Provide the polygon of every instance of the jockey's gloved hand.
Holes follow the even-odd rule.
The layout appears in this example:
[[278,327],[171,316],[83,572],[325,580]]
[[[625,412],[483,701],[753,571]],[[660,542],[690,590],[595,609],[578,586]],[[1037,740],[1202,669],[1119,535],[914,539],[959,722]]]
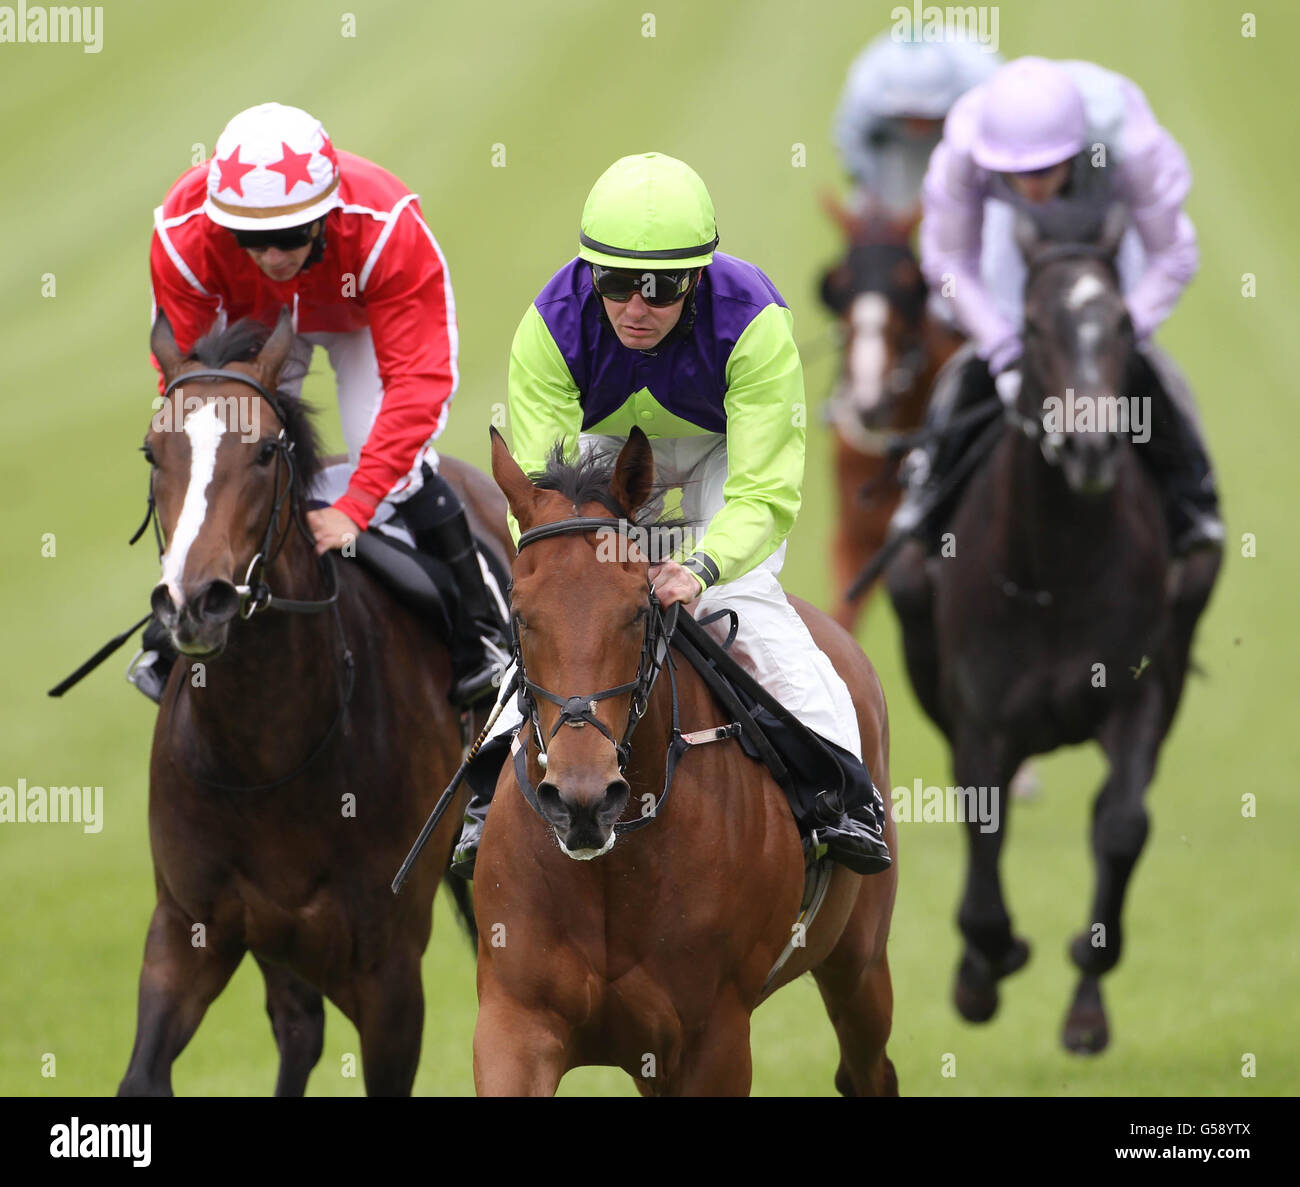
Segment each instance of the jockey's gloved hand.
[[996,375],[994,382],[999,397],[1004,407],[1013,407],[1016,403],[1021,385],[1021,378],[1020,361],[1016,359],[1014,363]]

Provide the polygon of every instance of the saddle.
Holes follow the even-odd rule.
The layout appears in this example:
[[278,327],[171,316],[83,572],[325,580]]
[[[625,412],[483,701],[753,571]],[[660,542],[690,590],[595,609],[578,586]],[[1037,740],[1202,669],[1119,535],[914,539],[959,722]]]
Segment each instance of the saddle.
[[[388,524],[374,526],[358,535],[355,543],[357,561],[369,572],[404,606],[425,621],[444,644],[450,643],[462,596],[451,568],[444,562],[413,546]],[[510,575],[502,569],[493,551],[476,537],[477,551],[486,560],[500,590],[506,588]]]
[[438,638],[445,643],[449,641],[459,605],[460,594],[450,567],[443,562],[405,543],[392,535],[372,529],[357,535],[356,558],[399,602],[429,624]]

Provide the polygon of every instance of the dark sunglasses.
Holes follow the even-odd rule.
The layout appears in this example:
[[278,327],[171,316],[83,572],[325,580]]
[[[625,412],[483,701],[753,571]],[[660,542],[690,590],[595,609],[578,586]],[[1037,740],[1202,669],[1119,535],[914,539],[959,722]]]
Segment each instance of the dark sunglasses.
[[626,302],[639,293],[648,304],[655,307],[666,307],[680,300],[690,291],[696,274],[694,269],[676,271],[612,269],[591,264],[594,289],[603,297],[619,303]]
[[248,230],[233,230],[239,248],[257,250],[273,248],[283,251],[291,251],[300,249],[310,244],[313,238],[312,230],[315,226],[315,222],[301,226],[262,231]]

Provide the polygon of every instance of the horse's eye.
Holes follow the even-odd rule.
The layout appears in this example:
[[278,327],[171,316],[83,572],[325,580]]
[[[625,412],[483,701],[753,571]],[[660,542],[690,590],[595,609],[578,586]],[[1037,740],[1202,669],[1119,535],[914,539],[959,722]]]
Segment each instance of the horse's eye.
[[274,458],[276,451],[276,444],[272,441],[267,441],[262,443],[257,456],[256,461],[258,465],[266,465]]
[[646,618],[649,612],[648,605],[639,608],[636,613],[630,625],[634,627],[641,625]]
[[152,466],[157,466],[156,458],[153,452],[150,444],[147,442],[141,447],[141,451],[146,461]]

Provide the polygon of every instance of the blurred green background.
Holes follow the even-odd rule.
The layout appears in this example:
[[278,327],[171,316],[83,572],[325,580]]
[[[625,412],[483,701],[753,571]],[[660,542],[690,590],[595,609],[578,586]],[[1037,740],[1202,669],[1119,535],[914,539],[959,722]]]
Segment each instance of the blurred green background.
[[[440,449],[485,465],[490,406],[503,400],[509,340],[528,301],[575,249],[577,219],[589,185],[616,156],[655,148],[691,161],[713,191],[724,248],[764,267],[794,308],[813,405],[821,405],[835,369],[813,279],[837,248],[815,194],[840,182],[828,127],[850,58],[889,21],[889,3],[655,0],[458,5],[354,0],[356,37],[342,37],[342,14],[321,4],[233,1],[207,8],[151,2],[106,3],[102,53],[71,46],[0,45],[0,225],[3,229],[4,458],[0,784],[103,784],[106,827],[92,837],[73,825],[0,825],[0,1094],[112,1093],[132,1048],[137,973],[153,895],[146,822],[147,756],[155,709],[120,679],[126,651],[61,702],[44,690],[142,610],[158,571],[149,543],[127,550],[146,490],[139,453],[153,389],[147,354],[151,212],[201,142],[207,151],[234,112],[272,98],[319,116],[337,145],[377,160],[415,189],[450,262],[461,330],[461,387]],[[1133,77],[1189,155],[1196,176],[1188,210],[1200,233],[1201,271],[1160,336],[1197,388],[1218,465],[1232,547],[1196,650],[1206,676],[1192,680],[1149,798],[1154,831],[1130,892],[1125,960],[1106,982],[1113,1048],[1092,1061],[1065,1055],[1057,1035],[1075,981],[1065,942],[1084,921],[1092,880],[1085,830],[1103,764],[1090,746],[1042,761],[1043,795],[1017,805],[1003,869],[1017,929],[1036,945],[1032,964],[1005,984],[1001,1014],[981,1029],[960,1022],[947,999],[958,948],[954,919],[965,848],[957,825],[902,825],[900,896],[890,943],[897,1005],[891,1050],[904,1094],[1288,1094],[1300,1089],[1295,1024],[1300,977],[1297,895],[1296,560],[1294,528],[1297,345],[1296,98],[1293,58],[1300,22],[1290,0],[1252,2],[1258,36],[1243,38],[1239,5],[1211,0],[1001,4],[1001,52],[1088,58]],[[277,1064],[254,962],[246,961],[174,1069],[178,1094],[269,1094]],[[418,1094],[468,1094],[476,1006],[472,957],[442,898],[424,972],[428,1008]],[[807,978],[762,1007],[753,1025],[756,1094],[830,1094],[836,1055],[831,1028]],[[879,668],[892,707],[893,784],[948,783],[948,753],[919,711],[902,670],[893,611],[879,601],[860,636]],[[784,570],[788,589],[828,606],[829,440],[818,420],[810,432],[805,504]],[[359,1095],[362,1082],[341,1076],[342,1055],[359,1049],[354,1029],[330,1006],[325,1051],[309,1092]],[[581,1069],[565,1079],[563,1093],[633,1093],[629,1079],[613,1069]],[[340,442],[329,367],[321,355],[308,384],[332,443]],[[1243,560],[1237,540],[1254,532],[1258,556]],[[1258,796],[1258,818],[1242,818],[1244,792]],[[57,1078],[41,1077],[42,1054],[57,1056]],[[1240,295],[1245,272],[1258,276],[1255,299]],[[42,534],[55,533],[57,556],[42,557]],[[1257,1057],[1257,1077],[1240,1074],[1245,1053]],[[956,1055],[956,1077],[940,1076],[944,1055]],[[491,167],[494,145],[506,146],[506,168]],[[57,296],[41,296],[45,273],[54,273]]]

